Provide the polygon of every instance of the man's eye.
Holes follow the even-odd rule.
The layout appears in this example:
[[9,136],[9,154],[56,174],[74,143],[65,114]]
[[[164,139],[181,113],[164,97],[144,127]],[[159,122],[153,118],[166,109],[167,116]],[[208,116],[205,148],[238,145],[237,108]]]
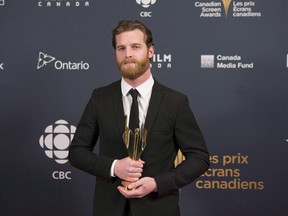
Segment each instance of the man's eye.
[[135,49],[137,49],[141,47],[137,45],[136,45],[132,47]]

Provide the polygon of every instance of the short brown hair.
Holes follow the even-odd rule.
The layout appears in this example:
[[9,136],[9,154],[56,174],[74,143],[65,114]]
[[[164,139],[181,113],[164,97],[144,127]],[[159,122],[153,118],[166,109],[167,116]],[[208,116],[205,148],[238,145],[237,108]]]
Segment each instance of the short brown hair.
[[154,45],[153,42],[153,38],[152,33],[149,28],[142,23],[142,22],[135,20],[131,21],[127,20],[123,20],[118,23],[118,24],[112,31],[112,44],[114,49],[116,49],[116,35],[117,35],[124,32],[131,31],[138,29],[144,33],[145,43],[147,46],[148,47]]

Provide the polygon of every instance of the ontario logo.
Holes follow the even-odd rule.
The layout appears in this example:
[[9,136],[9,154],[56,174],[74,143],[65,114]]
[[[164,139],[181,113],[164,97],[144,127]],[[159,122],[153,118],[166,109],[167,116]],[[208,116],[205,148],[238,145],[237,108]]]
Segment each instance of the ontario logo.
[[4,6],[5,4],[5,0],[0,0],[0,6]]
[[90,66],[89,65],[87,62],[82,61],[78,62],[74,62],[68,61],[69,62],[64,62],[60,60],[56,60],[56,58],[51,55],[41,52],[39,52],[38,58],[37,69],[41,69],[42,68],[49,64],[54,63],[54,68],[57,70],[88,70]]
[[208,1],[202,2],[196,1],[194,5],[195,7],[200,9],[201,10],[200,15],[201,18],[217,18],[223,17],[224,13],[226,18],[232,15],[233,17],[238,18],[242,17],[246,18],[253,17],[261,17],[261,12],[257,11],[256,2],[254,1],[241,1],[223,0],[219,0],[217,1]]
[[69,151],[68,150],[70,143],[73,139],[76,128],[75,126],[69,124],[67,121],[63,120],[59,120],[54,123],[55,124],[49,125],[44,129],[44,134],[40,136],[39,143],[40,145],[44,151],[47,157],[52,159],[59,164],[64,164],[68,162],[68,155]]

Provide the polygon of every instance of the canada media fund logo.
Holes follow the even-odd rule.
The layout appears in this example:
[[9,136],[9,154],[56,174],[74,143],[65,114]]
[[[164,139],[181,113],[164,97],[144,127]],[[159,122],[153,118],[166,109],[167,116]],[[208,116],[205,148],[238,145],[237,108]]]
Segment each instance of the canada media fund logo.
[[219,0],[215,1],[207,1],[203,2],[197,1],[194,4],[195,7],[200,9],[201,11],[199,16],[202,18],[221,18],[224,14],[226,18],[230,16],[232,16],[235,18],[242,18],[257,17],[261,17],[261,12],[257,11],[256,1],[245,1],[241,0],[237,1],[227,0]]
[[[61,119],[57,121],[53,124],[47,126],[44,131],[44,134],[40,136],[39,141],[40,146],[41,146],[44,151],[45,155],[49,158],[54,160],[57,163],[62,165],[68,162],[68,156],[69,150],[68,150],[70,143],[73,139],[76,128],[75,126],[71,125],[66,121]],[[52,175],[53,179],[71,179],[71,171],[53,171]]]
[[243,61],[243,57],[239,55],[222,55],[218,54],[220,55],[201,55],[201,68],[208,68],[227,69],[253,69],[254,67],[254,62],[249,62]]

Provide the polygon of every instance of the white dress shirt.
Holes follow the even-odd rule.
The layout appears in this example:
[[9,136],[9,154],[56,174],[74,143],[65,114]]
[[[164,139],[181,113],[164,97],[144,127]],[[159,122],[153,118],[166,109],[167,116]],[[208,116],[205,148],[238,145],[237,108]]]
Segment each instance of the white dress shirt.
[[[139,110],[139,126],[144,125],[151,97],[153,85],[154,85],[154,80],[152,75],[151,75],[148,80],[136,88],[139,94],[137,98],[138,102]],[[132,87],[122,78],[121,83],[122,98],[123,104],[124,113],[127,117],[127,126],[129,125],[129,121],[130,113],[132,102],[132,97],[129,92]],[[116,161],[115,159],[111,167],[110,173],[112,177],[115,177],[114,173],[114,169]]]
[[[149,79],[142,84],[136,88],[139,94],[137,98],[139,107],[139,120],[140,126],[145,124],[145,121],[148,109],[152,91],[152,89],[154,82],[152,75],[151,75]],[[122,99],[123,103],[124,113],[127,117],[127,125],[129,125],[130,112],[132,103],[132,97],[129,92],[132,87],[123,79],[122,78],[121,83]]]

